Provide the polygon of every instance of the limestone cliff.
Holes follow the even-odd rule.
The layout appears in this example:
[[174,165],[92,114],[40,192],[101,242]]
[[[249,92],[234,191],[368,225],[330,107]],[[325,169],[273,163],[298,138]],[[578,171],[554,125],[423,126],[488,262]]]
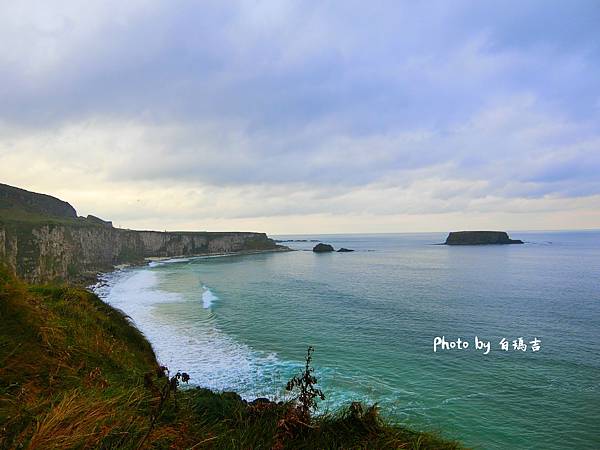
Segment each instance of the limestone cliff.
[[263,233],[237,232],[226,233],[194,232],[162,232],[126,230],[99,226],[86,226],[55,224],[0,223],[0,258],[21,277],[30,282],[40,282],[59,279],[70,280],[86,277],[100,271],[110,270],[113,266],[126,263],[138,263],[149,257],[191,256],[224,253],[263,250],[276,250],[281,248]]
[[[141,231],[113,228],[110,223],[92,216],[87,218],[77,218],[75,211],[69,204],[48,196],[44,196],[4,185],[0,186],[0,260],[26,281],[37,283],[53,280],[76,280],[86,278],[98,272],[112,269],[115,265],[142,262],[144,258],[153,257],[193,256],[226,253],[286,249],[276,244],[263,233],[243,232],[167,232]],[[3,197],[3,191],[11,194]]]

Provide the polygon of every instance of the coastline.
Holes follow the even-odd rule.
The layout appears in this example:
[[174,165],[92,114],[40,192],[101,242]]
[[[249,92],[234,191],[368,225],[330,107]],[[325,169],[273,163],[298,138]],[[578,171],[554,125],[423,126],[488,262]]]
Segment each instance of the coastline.
[[3,326],[0,330],[0,349],[2,388],[0,392],[0,448],[197,448],[205,442],[212,448],[383,448],[454,449],[462,448],[458,442],[445,440],[437,434],[420,432],[379,418],[377,408],[357,403],[327,416],[309,415],[299,418],[295,401],[275,402],[262,399],[249,403],[235,392],[214,391],[194,386],[182,389],[189,379],[188,373],[176,372],[160,365],[148,340],[125,314],[87,291],[68,285],[30,285],[18,279],[5,267],[0,267],[0,296],[2,300]]
[[258,254],[292,252],[297,250],[283,246],[279,246],[280,248],[260,250],[245,250],[233,252],[204,253],[189,255],[146,257],[143,261],[114,265],[111,270],[97,272],[88,276],[83,275],[80,281],[73,284],[83,287],[94,293],[94,288],[97,284],[102,283],[102,277],[106,276],[111,274],[128,268],[143,267],[148,266],[152,263],[157,263],[174,260],[187,260],[217,257],[225,257],[249,255]]
[[[157,346],[176,353],[172,367],[184,367],[195,381],[238,392],[244,399],[273,398],[266,382],[278,387],[285,383],[290,362],[299,361],[294,349],[305,342],[315,345],[318,379],[328,397],[323,407],[333,410],[356,399],[368,404],[377,402],[386,418],[423,430],[446,430],[450,437],[464,439],[465,445],[484,448],[501,448],[493,444],[500,441],[520,448],[526,440],[549,443],[542,427],[530,422],[529,430],[488,426],[486,433],[474,426],[472,411],[505,411],[502,396],[483,381],[494,364],[493,376],[504,384],[524,370],[533,374],[543,363],[554,378],[567,377],[549,344],[554,318],[533,308],[525,308],[522,320],[526,327],[513,324],[509,316],[492,315],[498,304],[514,305],[512,294],[528,274],[529,285],[521,289],[538,304],[555,311],[576,304],[590,315],[596,309],[566,292],[549,302],[546,287],[563,285],[586,291],[588,299],[593,292],[592,269],[585,265],[570,265],[557,272],[555,261],[571,258],[576,250],[583,262],[598,255],[598,235],[591,241],[576,234],[559,238],[541,233],[526,239],[538,245],[510,247],[496,246],[458,248],[431,245],[432,234],[375,237],[341,236],[326,241],[358,250],[344,257],[320,257],[307,250],[274,257],[255,257],[170,264],[147,271],[156,273],[160,288],[166,291],[164,304],[145,312],[134,303],[128,311],[145,315],[150,338],[160,333]],[[543,353],[492,352],[483,363],[477,351],[451,352],[431,356],[430,341],[447,322],[435,309],[443,298],[453,307],[452,332],[461,337],[476,333],[495,343],[505,336],[509,338],[526,334],[542,338]],[[545,410],[568,414],[567,402],[582,406],[594,370],[582,370],[567,399],[550,385],[532,392],[524,383],[511,386],[506,392],[525,398],[524,403],[543,405]],[[118,295],[124,300],[139,298],[151,304],[153,292],[137,293],[133,290],[154,277],[147,273],[124,283]],[[579,363],[587,357],[576,341],[565,338],[565,344],[553,343],[554,347]],[[201,288],[205,284],[217,297],[211,311],[202,308]],[[592,419],[571,408],[572,422],[580,430],[589,428]],[[157,330],[158,325],[176,321],[181,337],[175,342],[173,333]],[[238,364],[232,364],[231,341],[249,346],[254,352],[237,351]],[[473,333],[460,324],[472,321],[474,304],[481,322]],[[549,414],[544,414],[544,421],[564,433],[568,425],[559,423]],[[255,379],[245,376],[249,373],[260,374],[254,396],[247,394]],[[274,351],[278,359],[251,361],[256,355],[263,356]],[[181,301],[170,302],[169,293],[182,294]],[[535,272],[525,270],[533,259],[537,263]],[[305,249],[311,244],[299,242],[292,248]],[[432,385],[448,386],[437,392],[430,391]],[[211,335],[213,322],[221,333]],[[592,337],[588,326],[580,330]],[[590,439],[584,434],[578,444]],[[510,415],[511,420],[519,420],[518,414]],[[576,275],[586,273],[585,282]],[[455,417],[471,418],[462,422]]]
[[[160,274],[152,269],[205,258],[226,258],[232,256],[269,253],[269,251],[245,251],[176,258],[153,258],[145,264],[137,264],[98,274],[97,282],[86,288],[104,303],[125,313],[135,328],[141,331],[150,344],[160,364],[179,370],[184,370],[191,375],[190,386],[221,392],[234,391],[244,400],[249,402],[259,398],[267,398],[271,401],[281,401],[287,377],[286,372],[295,373],[301,369],[301,363],[279,359],[276,354],[253,349],[249,345],[222,331],[214,321],[212,302],[220,300],[203,281],[198,284],[196,294],[190,297],[174,291],[163,289],[160,285]],[[190,334],[182,333],[159,312],[175,305],[179,308],[187,307],[185,316],[201,323],[201,327]],[[204,303],[206,292],[211,296],[211,302]],[[195,355],[193,359],[189,359],[190,354]],[[186,350],[181,349],[185,344]]]
[[[181,259],[185,258],[188,259],[208,257],[216,257],[235,256],[251,254],[273,253],[297,251],[284,246],[280,246],[281,248],[258,250],[244,250],[233,252],[202,253],[194,254],[185,254],[173,256],[166,256],[148,257],[144,258],[144,262],[154,262],[177,259]],[[136,264],[135,263],[127,265],[121,265],[126,267],[143,265],[143,263]]]

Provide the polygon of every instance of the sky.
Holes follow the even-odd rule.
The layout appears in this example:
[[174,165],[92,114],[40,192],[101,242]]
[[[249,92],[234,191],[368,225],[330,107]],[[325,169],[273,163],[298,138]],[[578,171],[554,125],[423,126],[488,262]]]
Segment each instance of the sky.
[[81,215],[94,214],[127,228],[169,230],[261,230],[273,234],[446,231],[462,229],[600,229],[600,1],[462,1],[262,1],[110,0],[0,1],[0,182],[54,195],[70,202]]

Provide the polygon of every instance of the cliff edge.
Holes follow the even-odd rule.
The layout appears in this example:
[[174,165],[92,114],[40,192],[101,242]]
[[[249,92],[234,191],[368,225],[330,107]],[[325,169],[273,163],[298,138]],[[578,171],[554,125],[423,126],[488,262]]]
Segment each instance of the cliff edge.
[[0,184],[0,259],[25,281],[38,283],[54,280],[76,281],[93,277],[97,272],[111,270],[115,265],[139,263],[150,257],[196,256],[227,253],[286,250],[263,233],[249,232],[170,232],[142,231],[114,228],[111,223],[93,216],[78,217],[74,208],[68,203],[47,195],[39,194]]

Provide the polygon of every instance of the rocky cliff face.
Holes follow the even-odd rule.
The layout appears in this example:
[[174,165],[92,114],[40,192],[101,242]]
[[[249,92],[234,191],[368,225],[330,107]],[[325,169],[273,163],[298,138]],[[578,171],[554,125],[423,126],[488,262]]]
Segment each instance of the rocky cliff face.
[[238,232],[213,233],[209,232],[162,232],[126,230],[102,226],[57,224],[0,223],[0,258],[21,277],[27,281],[37,283],[52,280],[75,280],[88,277],[100,271],[111,270],[115,265],[129,263],[138,263],[149,257],[163,257],[190,256],[247,251],[276,250],[282,248],[262,233]]
[[37,283],[55,280],[65,280],[74,281],[88,278],[100,271],[110,270],[116,265],[142,262],[144,258],[157,257],[193,256],[250,251],[279,250],[287,248],[278,245],[263,233],[238,232],[172,232],[137,231],[113,228],[112,223],[90,215],[86,218],[78,217],[76,211],[69,203],[48,195],[31,192],[0,183],[0,263],[7,265],[20,277],[29,282]]

